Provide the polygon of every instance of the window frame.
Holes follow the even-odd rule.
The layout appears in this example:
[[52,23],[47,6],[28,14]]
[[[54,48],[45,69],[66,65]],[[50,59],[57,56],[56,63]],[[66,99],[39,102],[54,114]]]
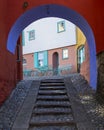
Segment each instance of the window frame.
[[[43,52],[38,52],[38,66],[39,68],[44,66],[44,52],[42,51]],[[39,58],[39,54],[42,54],[42,58]],[[40,64],[41,62],[42,64],[43,65]]]
[[[68,48],[64,48],[63,50],[62,48],[62,59],[68,59],[69,57],[69,52]],[[67,55],[65,52],[63,51],[67,51]],[[66,55],[68,56],[65,56]]]
[[[60,33],[66,31],[65,25],[65,21],[64,20],[62,21],[57,22],[57,32]],[[60,28],[60,27],[62,23],[64,24],[63,27],[62,31]]]
[[[22,60],[22,63],[23,65],[27,65],[27,61],[24,57]],[[24,61],[25,61],[25,62],[24,63]]]
[[31,30],[29,31],[28,32],[28,39],[29,41],[34,40],[35,40],[35,30]]

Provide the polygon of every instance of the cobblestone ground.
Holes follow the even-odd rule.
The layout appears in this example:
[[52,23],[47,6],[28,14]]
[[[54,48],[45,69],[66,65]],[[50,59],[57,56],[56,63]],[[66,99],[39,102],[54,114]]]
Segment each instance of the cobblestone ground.
[[[72,74],[74,75],[64,76],[64,78],[71,78],[71,80],[73,83],[73,85],[76,89],[80,97],[81,101],[84,106],[89,117],[94,125],[96,125],[96,130],[104,130],[104,106],[103,101],[100,100],[100,102],[98,101],[96,97],[97,97],[95,91],[91,89],[91,88],[88,84],[86,80],[83,79],[85,78],[78,74]],[[40,79],[51,78],[49,77],[43,77],[41,78],[37,77],[35,78],[31,78],[28,80],[24,80],[18,83],[16,87],[13,91],[10,96],[2,106],[0,109],[0,130],[10,130],[20,109],[30,88],[32,81],[32,79],[38,80]],[[57,78],[60,76],[54,76]],[[62,75],[61,77],[63,77]]]
[[96,130],[104,130],[104,100],[101,99],[100,96],[96,95],[96,92],[93,90],[91,88],[88,84],[86,80],[82,80],[85,78],[80,75],[76,74],[76,75],[71,76],[71,81],[72,79],[73,84],[77,91],[80,97],[81,101],[82,105],[83,104],[86,111],[88,115],[91,120],[92,123],[96,126]]
[[2,106],[0,109],[0,130],[10,130],[12,126],[19,111],[21,107],[28,92],[31,85],[31,81],[22,81],[18,83],[16,87],[12,92],[10,96]]

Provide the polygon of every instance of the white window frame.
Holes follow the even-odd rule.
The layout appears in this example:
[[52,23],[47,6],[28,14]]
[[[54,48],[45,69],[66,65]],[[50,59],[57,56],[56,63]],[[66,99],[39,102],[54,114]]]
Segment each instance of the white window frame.
[[32,30],[28,32],[28,35],[29,41],[34,40],[35,40],[35,30]]
[[62,52],[62,58],[65,59],[69,58],[68,54],[69,56],[68,52],[69,53],[67,48],[65,49],[63,49]]
[[66,31],[65,30],[65,21],[60,21],[58,22],[57,23],[57,31],[58,33]]
[[38,55],[38,63],[39,67],[43,67],[44,65],[44,52],[39,52]]

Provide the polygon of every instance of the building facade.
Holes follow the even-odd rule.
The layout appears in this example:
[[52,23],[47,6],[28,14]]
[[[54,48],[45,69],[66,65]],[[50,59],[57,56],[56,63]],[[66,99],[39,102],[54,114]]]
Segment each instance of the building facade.
[[24,30],[22,34],[23,54],[23,68],[24,76],[28,75],[31,76],[42,76],[44,75],[49,76],[58,74],[60,75],[64,75],[73,73],[80,72],[83,74],[82,64],[85,60],[85,47],[86,39],[82,32],[76,26],[70,22],[64,19],[56,18],[45,18],[35,22],[30,25]]

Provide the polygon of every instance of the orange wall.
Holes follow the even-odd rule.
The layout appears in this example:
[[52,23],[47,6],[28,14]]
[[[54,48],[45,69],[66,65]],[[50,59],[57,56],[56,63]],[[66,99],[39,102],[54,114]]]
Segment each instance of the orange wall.
[[3,102],[7,97],[10,93],[13,88],[13,87],[15,84],[15,76],[16,76],[14,72],[16,70],[16,66],[15,61],[14,63],[16,57],[8,52],[7,52],[6,48],[7,32],[7,10],[6,12],[7,6],[7,0],[3,1],[4,0],[0,0],[0,104],[4,103]]

